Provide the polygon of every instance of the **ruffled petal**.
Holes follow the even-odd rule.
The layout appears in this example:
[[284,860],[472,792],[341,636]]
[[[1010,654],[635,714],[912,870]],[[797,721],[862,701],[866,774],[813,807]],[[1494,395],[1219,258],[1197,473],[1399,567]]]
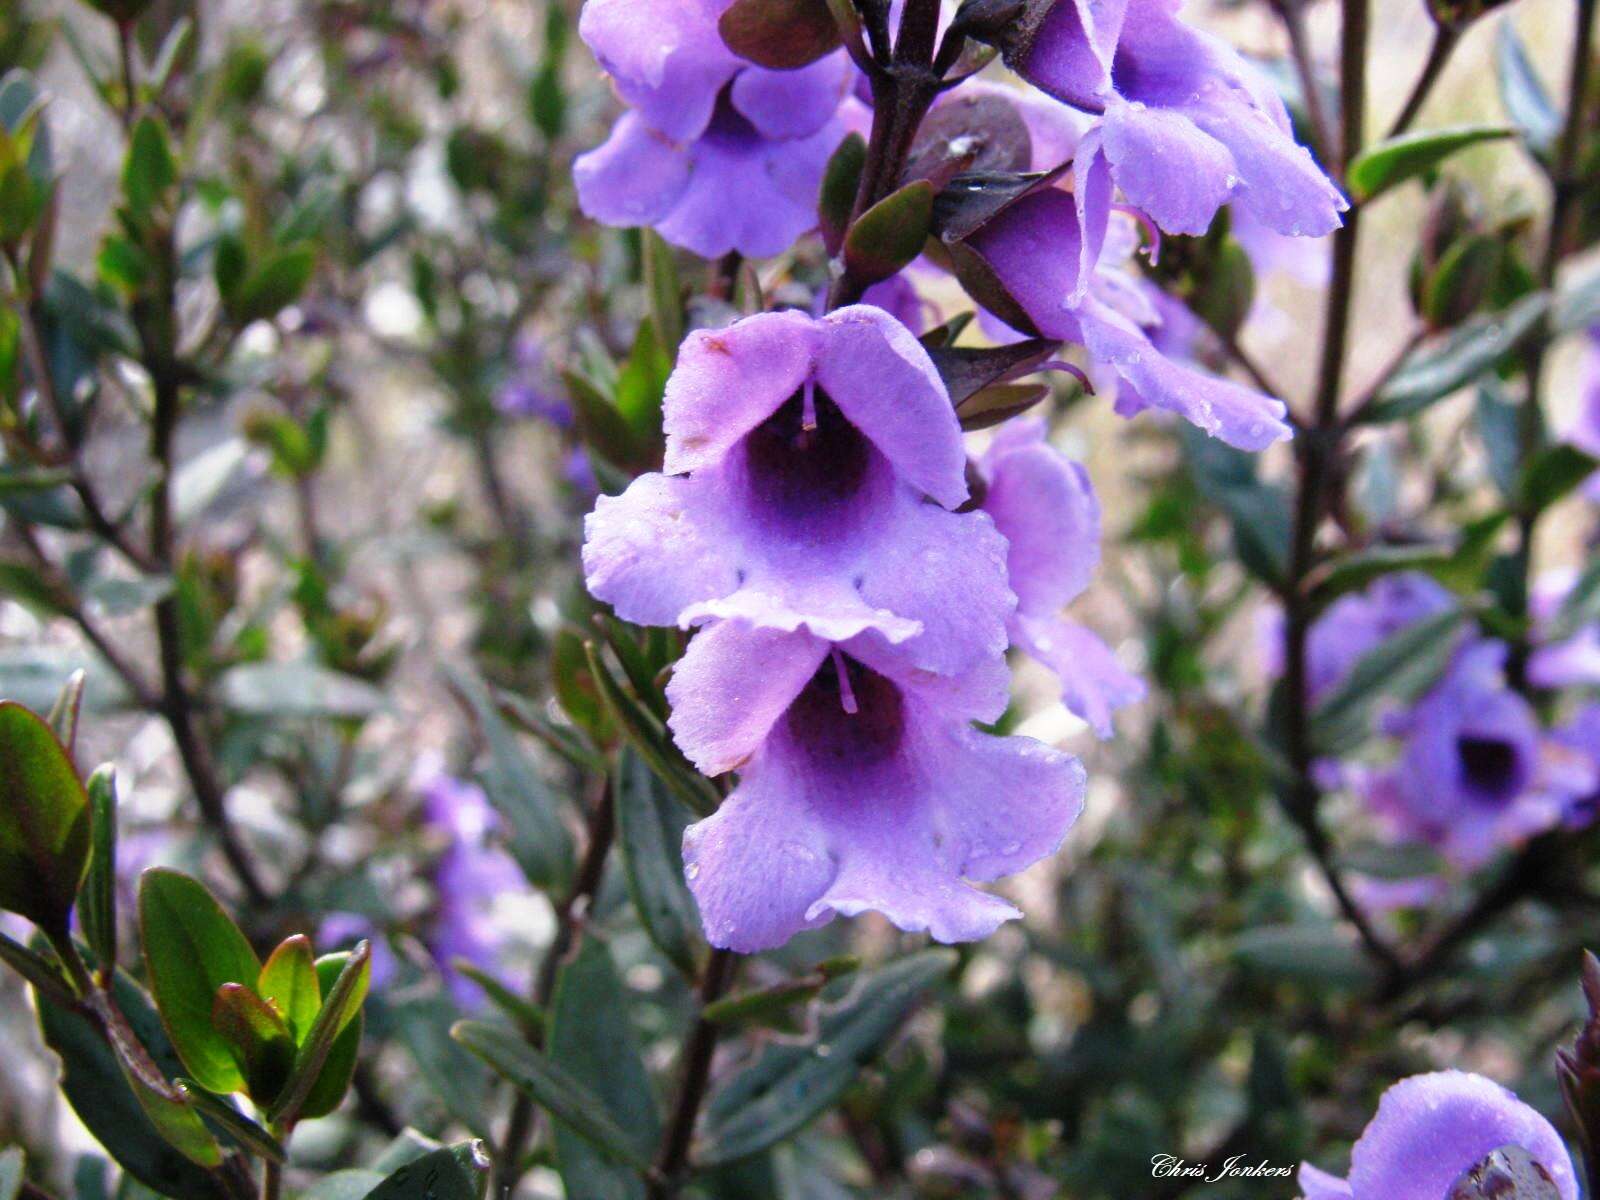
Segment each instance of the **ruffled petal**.
[[1527,666],[1527,679],[1536,686],[1550,689],[1600,684],[1600,626],[1589,626],[1567,639],[1540,647],[1530,656]]
[[1056,673],[1062,688],[1062,698],[1069,710],[1085,721],[1102,741],[1113,734],[1112,714],[1119,709],[1142,700],[1146,692],[1145,683],[1122,666],[1112,650],[1094,633],[1078,623],[1039,617],[1018,617],[1013,624],[1016,646]]
[[652,225],[670,212],[688,186],[691,163],[687,151],[649,126],[636,113],[628,112],[619,117],[605,143],[575,159],[572,171],[580,207],[591,218],[608,225],[624,227]]
[[1349,1183],[1315,1167],[1308,1163],[1302,1163],[1298,1175],[1298,1181],[1304,1200],[1353,1200],[1353,1194]]
[[705,775],[717,775],[737,768],[755,752],[828,654],[828,644],[807,635],[753,627],[739,621],[723,621],[699,631],[674,668],[666,693],[673,710],[668,722],[678,747]]
[[815,322],[800,311],[785,311],[752,315],[722,329],[700,329],[690,333],[680,348],[677,364],[668,381],[663,402],[663,421],[666,440],[664,470],[674,475],[719,464],[728,451],[793,395],[813,372],[817,335]]
[[734,78],[730,91],[731,103],[764,137],[775,140],[801,138],[816,133],[832,116],[854,82],[855,70],[846,52],[839,50],[797,70],[774,70],[748,65]]
[[1180,112],[1112,99],[1108,104],[1101,132],[1106,157],[1118,185],[1131,204],[1150,215],[1163,230],[1172,233],[1203,235],[1238,181],[1234,159],[1226,147]]
[[716,21],[732,0],[587,0],[580,16],[578,32],[612,80],[621,97],[651,126],[679,142],[699,136],[710,122],[720,88],[745,64],[722,43]]
[[1495,1150],[1506,1145],[1519,1145],[1549,1172],[1563,1200],[1577,1200],[1578,1190],[1569,1154],[1559,1134],[1544,1117],[1501,1086],[1481,1076],[1455,1071],[1445,1071],[1411,1077],[1394,1085],[1383,1095],[1375,1116],[1353,1148],[1349,1186],[1355,1200],[1439,1200],[1461,1174]]
[[1243,450],[1256,451],[1292,436],[1282,401],[1169,360],[1156,351],[1143,332],[1092,299],[1077,314],[1083,342],[1096,360],[1113,365],[1122,382],[1118,395],[1118,411],[1126,415],[1150,406],[1176,412],[1212,436]]
[[1227,148],[1233,160],[1232,201],[1276,233],[1296,237],[1322,237],[1340,227],[1347,202],[1304,147],[1293,140],[1259,109],[1239,101],[1236,93],[1214,94],[1186,110],[1194,125]]
[[927,353],[910,331],[883,310],[860,304],[835,310],[821,320],[825,328],[817,356],[817,380],[853,425],[867,436],[906,482],[948,508],[957,508],[969,498],[965,475],[966,457],[959,424],[943,383]]
[[1037,30],[1025,60],[1019,64],[1019,72],[1043,90],[1067,102],[1086,108],[1098,108],[1098,101],[1110,87],[1113,59],[1129,0],[1066,0],[1053,6]]
[[682,612],[694,603],[731,592],[739,586],[738,567],[727,551],[717,510],[705,504],[707,491],[696,479],[649,474],[637,478],[620,497],[599,496],[594,510],[585,518],[585,543],[581,554],[589,591],[599,599],[611,604],[622,619],[646,625],[677,625]]

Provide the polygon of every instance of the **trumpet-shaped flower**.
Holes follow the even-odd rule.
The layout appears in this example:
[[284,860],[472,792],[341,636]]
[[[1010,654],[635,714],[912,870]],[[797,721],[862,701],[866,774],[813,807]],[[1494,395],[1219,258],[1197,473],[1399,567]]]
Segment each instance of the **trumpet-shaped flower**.
[[1279,234],[1320,237],[1338,227],[1347,203],[1304,148],[1295,142],[1287,111],[1267,80],[1227,44],[1178,20],[1176,0],[1056,0],[1011,59],[1013,67],[1037,86],[1067,103],[1101,117],[1080,144],[1076,168],[1079,190],[1092,190],[1091,178],[1104,173],[1121,189],[1127,200],[1172,233],[1204,234],[1221,205],[1232,202]]
[[686,340],[664,396],[665,474],[645,474],[618,497],[602,497],[586,523],[584,563],[590,591],[634,623],[690,625],[732,617],[781,632],[801,629],[838,643],[868,632],[904,647],[910,663],[952,674],[1006,646],[1005,622],[1015,601],[1005,579],[1005,543],[986,514],[951,512],[968,499],[961,433],[946,391],[925,351],[904,327],[879,309],[857,304],[816,319],[795,311],[755,315],[722,330],[699,330]]
[[[1098,271],[1099,248],[1086,252],[1074,196],[1057,188],[1043,188],[1013,203],[964,242],[1039,333],[1085,346],[1093,364],[1113,370],[1118,377],[1117,412],[1127,416],[1151,407],[1174,411],[1208,433],[1242,449],[1257,450],[1291,436],[1283,402],[1163,357],[1139,323],[1149,319],[1148,305],[1136,291]],[[1090,221],[1086,228],[1099,228],[1103,240],[1105,224]]]
[[969,723],[997,718],[1006,705],[1006,670],[998,655],[955,677],[919,671],[869,637],[836,645],[811,635],[722,621],[696,635],[669,685],[674,736],[690,760],[709,774],[739,769],[740,783],[715,814],[688,828],[684,840],[685,871],[710,942],[745,953],[767,949],[837,916],[876,910],[907,931],[924,930],[944,942],[979,939],[1019,913],[1010,903],[969,885],[1009,875],[1054,852],[1082,806],[1083,772],[1079,761],[1026,738],[982,735]]
[[1512,1146],[1522,1149],[1564,1200],[1578,1200],[1579,1192],[1571,1159],[1561,1136],[1544,1117],[1503,1087],[1482,1076],[1456,1071],[1443,1071],[1406,1078],[1385,1091],[1374,1117],[1352,1149],[1350,1175],[1342,1180],[1305,1162],[1298,1176],[1305,1200],[1447,1200],[1456,1181],[1494,1152]]
[[987,486],[982,504],[1008,542],[1008,575],[1019,602],[1008,627],[1013,644],[1057,673],[1068,708],[1089,723],[1100,738],[1111,736],[1111,712],[1144,697],[1144,683],[1122,667],[1109,647],[1088,628],[1060,617],[1060,610],[1084,591],[1100,558],[1100,508],[1085,469],[1047,444],[1042,420],[1014,421],[996,435],[979,466]]

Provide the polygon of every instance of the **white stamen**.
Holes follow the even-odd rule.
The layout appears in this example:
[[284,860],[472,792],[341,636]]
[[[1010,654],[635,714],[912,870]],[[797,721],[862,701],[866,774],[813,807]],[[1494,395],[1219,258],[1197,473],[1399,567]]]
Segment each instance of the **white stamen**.
[[802,429],[806,431],[816,430],[818,424],[815,399],[815,381],[808,378],[803,387],[803,398]]
[[835,646],[831,651],[838,679],[842,707],[845,713],[852,715],[857,715],[859,708],[848,678],[848,672],[843,656]]

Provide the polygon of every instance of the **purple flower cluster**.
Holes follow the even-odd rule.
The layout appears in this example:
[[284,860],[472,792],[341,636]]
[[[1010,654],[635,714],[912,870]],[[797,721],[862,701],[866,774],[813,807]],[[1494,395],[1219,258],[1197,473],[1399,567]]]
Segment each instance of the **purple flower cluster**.
[[[1559,1133],[1545,1118],[1506,1089],[1482,1076],[1456,1071],[1443,1071],[1406,1078],[1385,1091],[1374,1117],[1353,1147],[1349,1174],[1343,1180],[1306,1162],[1300,1169],[1299,1184],[1305,1200],[1444,1200],[1455,1193],[1455,1185],[1492,1154],[1512,1148],[1525,1154],[1534,1177],[1552,1183],[1563,1200],[1578,1200],[1579,1191],[1571,1158]],[[1486,1189],[1472,1194],[1503,1194]]]
[[[793,311],[751,316],[725,329],[696,331],[683,345],[665,397],[666,473],[643,475],[619,497],[602,497],[587,523],[584,562],[590,590],[630,622],[700,627],[668,686],[673,734],[688,758],[709,775],[738,771],[739,784],[720,809],[685,834],[685,869],[712,943],[747,952],[773,946],[836,915],[880,910],[898,925],[948,941],[979,938],[1018,913],[1009,903],[967,885],[1000,878],[1054,852],[1082,804],[1083,772],[1077,760],[1024,738],[989,736],[971,726],[999,718],[1008,701],[1003,650],[1028,619],[1048,645],[1051,612],[1080,590],[1093,560],[1095,510],[1086,479],[1035,437],[990,452],[986,511],[970,511],[966,452],[949,396],[925,349],[882,309],[857,304],[817,318]],[[1097,714],[1137,692],[1137,684],[1108,666],[1112,692],[1082,703]],[[1016,503],[1014,492],[1041,480],[1068,508]],[[1104,678],[1072,676],[1068,689],[1092,694]],[[1012,587],[1030,597],[1022,617]]]
[[[1349,783],[1396,838],[1430,844],[1456,866],[1469,869],[1485,863],[1496,851],[1556,827],[1584,824],[1592,820],[1600,773],[1600,718],[1585,710],[1569,725],[1550,733],[1543,728],[1534,707],[1506,680],[1507,645],[1495,640],[1463,635],[1443,676],[1409,708],[1382,714],[1380,730],[1398,741],[1398,753],[1388,765],[1323,764],[1319,772],[1327,781]],[[1363,593],[1336,600],[1311,629],[1307,643],[1307,687],[1313,701],[1324,697],[1343,681],[1361,657],[1412,624],[1452,609],[1450,593],[1425,575],[1399,574],[1380,578]],[[1560,644],[1536,649],[1528,663],[1530,680],[1554,686],[1557,662],[1572,663],[1573,675],[1562,674],[1563,681],[1593,682],[1598,676],[1580,671],[1583,640],[1594,636],[1592,629]],[[1268,667],[1278,671],[1281,636],[1274,629]]]

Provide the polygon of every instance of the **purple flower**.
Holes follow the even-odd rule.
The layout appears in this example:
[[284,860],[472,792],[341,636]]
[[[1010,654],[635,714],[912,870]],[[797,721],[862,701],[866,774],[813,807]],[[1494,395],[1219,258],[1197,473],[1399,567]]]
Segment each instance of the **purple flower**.
[[[1085,346],[1094,364],[1114,370],[1120,380],[1116,410],[1125,416],[1153,407],[1177,412],[1206,432],[1242,449],[1257,450],[1291,436],[1282,402],[1163,357],[1140,326],[1140,316],[1150,312],[1146,298],[1093,268],[1100,258],[1098,245],[1089,253],[1079,229],[1079,210],[1084,201],[1056,188],[1044,188],[1017,201],[962,243],[980,257],[1040,333]],[[1105,232],[1104,220],[1088,227]]]
[[1092,190],[1092,177],[1107,172],[1129,201],[1171,233],[1202,234],[1222,205],[1231,202],[1277,232],[1294,236],[1321,236],[1337,228],[1347,204],[1303,147],[1295,142],[1286,109],[1265,78],[1223,41],[1181,23],[1172,0],[1057,0],[1012,65],[1035,85],[1073,106],[1102,115],[1080,144],[1075,170],[1080,191]]
[[793,311],[754,315],[724,329],[695,331],[684,343],[664,399],[665,473],[641,476],[619,497],[601,497],[587,521],[583,558],[589,589],[629,622],[686,627],[719,618],[741,618],[765,629],[810,632],[837,643],[867,632],[904,646],[912,665],[945,673],[960,672],[982,655],[998,655],[1006,645],[1005,621],[1015,601],[1005,579],[1005,543],[983,513],[953,513],[968,497],[961,431],[942,382],[925,351],[908,330],[880,310],[858,304],[818,319]]
[[[1533,650],[1527,665],[1527,678],[1534,686],[1551,689],[1600,685],[1600,623],[1590,622],[1565,638],[1545,642]],[[1531,606],[1536,632],[1546,634],[1579,580],[1576,572],[1564,571],[1541,578],[1535,588]]]
[[[1307,689],[1311,700],[1320,699],[1343,680],[1361,657],[1415,622],[1447,611],[1453,604],[1449,591],[1425,574],[1406,572],[1382,576],[1361,593],[1346,595],[1333,602],[1314,623],[1307,637]],[[1267,670],[1270,675],[1281,675],[1283,668],[1283,633],[1281,613],[1275,612],[1266,633]]]
[[780,253],[816,224],[816,196],[827,159],[862,110],[850,95],[856,72],[842,49],[793,72],[768,70],[736,57],[721,41],[716,22],[731,0],[588,0],[580,19],[580,33],[632,109],[618,120],[605,144],[575,160],[574,177],[582,210],[603,223],[622,226],[650,225],[668,241],[711,259],[734,251],[757,257]]
[[1121,666],[1111,649],[1086,627],[1060,618],[1060,610],[1086,589],[1100,558],[1100,508],[1085,469],[1046,444],[1044,422],[1023,419],[1005,426],[994,438],[979,467],[987,485],[983,505],[1008,543],[1008,575],[1019,604],[1007,627],[1013,644],[1054,671],[1062,684],[1064,703],[1103,739],[1112,735],[1112,711],[1144,698],[1144,683]]
[[739,785],[714,815],[688,828],[683,839],[686,874],[711,943],[746,953],[777,946],[799,931],[823,925],[834,916],[879,911],[905,931],[925,930],[942,942],[980,939],[1020,913],[1008,902],[967,885],[1007,876],[1054,852],[1082,806],[1083,772],[1078,760],[1025,738],[988,736],[971,729],[971,721],[997,719],[1007,703],[1007,671],[998,654],[959,676],[940,676],[905,666],[903,658],[867,636],[838,645],[810,636],[724,620],[697,634],[669,684],[673,734],[691,761],[710,774],[739,767]]
[[1403,836],[1426,841],[1462,867],[1479,866],[1498,849],[1561,824],[1577,796],[1594,786],[1593,765],[1548,747],[1531,705],[1506,685],[1502,672],[1507,649],[1502,643],[1484,641],[1462,648],[1445,677],[1408,712],[1391,717],[1388,729],[1405,740],[1395,768],[1374,775],[1367,788],[1367,802]]
[[523,335],[515,338],[512,369],[494,395],[495,407],[508,416],[536,418],[542,420],[559,429],[569,428],[573,420],[567,398],[551,385],[550,374],[541,345],[532,337]]
[[354,912],[335,911],[325,914],[319,923],[314,942],[319,953],[332,952],[342,947],[353,946],[362,940],[369,940],[371,947],[370,972],[370,986],[374,989],[383,989],[398,975],[398,962],[386,936],[366,917]]
[[1376,1112],[1352,1150],[1350,1173],[1344,1180],[1304,1162],[1298,1180],[1306,1200],[1443,1200],[1462,1175],[1496,1150],[1509,1146],[1521,1147],[1549,1175],[1563,1200],[1578,1200],[1579,1191],[1570,1157],[1561,1137],[1545,1118],[1500,1085],[1482,1076],[1456,1071],[1444,1071],[1410,1077],[1387,1089]]
[[[1580,405],[1576,419],[1567,431],[1567,441],[1594,457],[1600,457],[1600,323],[1588,329],[1588,344],[1584,368],[1584,381],[1581,386]],[[1600,473],[1591,476],[1584,486],[1584,493],[1591,499],[1600,501]]]

